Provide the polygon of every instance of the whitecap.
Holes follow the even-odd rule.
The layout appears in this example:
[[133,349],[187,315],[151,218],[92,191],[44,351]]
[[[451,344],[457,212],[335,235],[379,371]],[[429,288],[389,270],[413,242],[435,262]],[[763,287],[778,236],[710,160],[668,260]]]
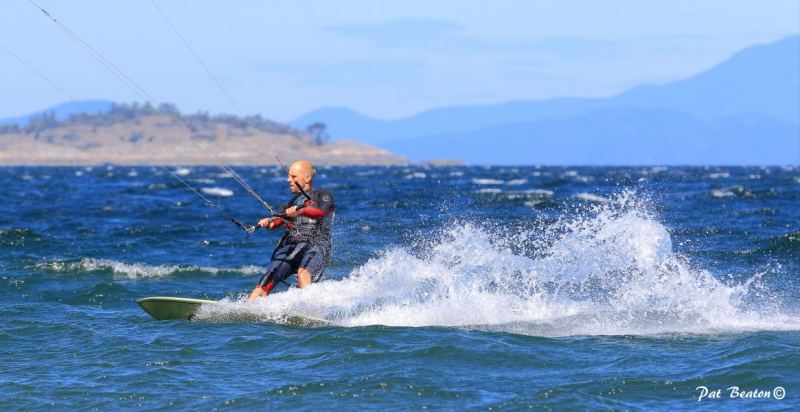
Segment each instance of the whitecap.
[[715,189],[713,190],[712,191],[712,196],[716,198],[719,198],[732,197],[736,195],[729,189]]
[[513,179],[506,182],[504,183],[507,185],[523,185],[527,183],[527,179],[522,178],[524,179]]
[[472,180],[473,184],[480,185],[499,185],[504,183],[504,181],[502,180],[486,178],[473,178]]
[[124,262],[111,259],[83,258],[78,261],[72,262],[62,262],[58,261],[39,263],[34,266],[38,269],[48,270],[56,272],[67,272],[84,271],[89,272],[110,270],[115,277],[129,279],[152,278],[160,278],[188,272],[204,272],[210,274],[217,274],[221,272],[232,272],[250,275],[261,273],[261,268],[254,266],[246,266],[238,268],[222,268],[202,266],[169,264],[163,265],[154,265],[143,263]]
[[205,187],[200,190],[204,193],[210,195],[225,197],[231,197],[234,193],[232,190],[224,188],[216,187]]
[[553,197],[554,193],[554,191],[545,189],[528,189],[530,190],[525,190],[524,193],[525,193],[540,197]]
[[172,173],[174,173],[179,176],[185,176],[190,174],[191,173],[191,169],[183,167],[184,168],[178,168]]
[[708,176],[712,179],[726,178],[730,177],[730,173],[726,172],[718,172],[714,173],[710,173]]
[[483,188],[477,190],[476,193],[481,194],[497,194],[502,192],[502,190],[497,188]]
[[600,203],[606,203],[610,202],[610,199],[597,195],[589,193],[579,193],[574,196],[576,198],[584,201]]
[[427,177],[426,173],[422,172],[415,172],[405,175],[406,180],[407,179],[423,179]]

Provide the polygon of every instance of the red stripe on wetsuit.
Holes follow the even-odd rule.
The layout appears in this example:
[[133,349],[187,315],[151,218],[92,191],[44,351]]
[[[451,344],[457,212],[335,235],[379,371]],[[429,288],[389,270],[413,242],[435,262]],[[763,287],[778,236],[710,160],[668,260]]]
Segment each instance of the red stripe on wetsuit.
[[[319,219],[325,216],[329,212],[318,208],[310,207],[305,207],[299,210],[303,216],[313,219]],[[273,230],[283,225],[287,225],[287,227],[291,228],[291,223],[285,221],[279,217],[274,222],[270,229]]]

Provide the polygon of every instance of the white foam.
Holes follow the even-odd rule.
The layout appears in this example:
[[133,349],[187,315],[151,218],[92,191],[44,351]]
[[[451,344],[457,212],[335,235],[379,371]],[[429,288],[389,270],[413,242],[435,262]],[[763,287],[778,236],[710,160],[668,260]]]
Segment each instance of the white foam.
[[714,189],[711,191],[712,197],[719,198],[731,197],[735,196],[746,197],[754,197],[754,194],[742,186],[738,185],[719,189]]
[[581,200],[590,202],[601,203],[606,203],[610,202],[610,199],[597,195],[589,193],[579,193],[574,196],[574,197]]
[[726,178],[730,177],[730,173],[726,172],[717,172],[715,173],[711,173],[709,174],[709,178],[713,179]]
[[189,175],[191,173],[191,169],[187,168],[179,168],[174,171],[174,172],[176,175],[183,176]]
[[130,263],[109,259],[83,258],[78,261],[72,262],[62,262],[58,261],[41,263],[34,266],[38,269],[43,269],[58,272],[65,272],[84,271],[88,272],[110,270],[118,278],[125,279],[158,278],[170,276],[183,272],[194,272],[198,271],[213,274],[224,272],[237,272],[245,274],[257,274],[262,270],[255,266],[247,266],[239,268],[222,268],[188,265],[152,265],[141,263]]
[[200,190],[206,194],[215,196],[228,197],[232,196],[234,194],[232,190],[224,188],[216,187],[205,187]]
[[504,181],[502,180],[486,178],[474,178],[473,177],[472,182],[477,185],[499,185],[504,183]]
[[545,189],[528,189],[530,190],[525,190],[524,193],[530,194],[535,196],[538,197],[553,197],[554,195],[554,191]]
[[523,185],[527,183],[527,179],[513,179],[506,182],[504,183],[507,185]]
[[[577,218],[563,218],[551,225],[537,228],[529,233],[493,233],[462,222],[433,239],[421,239],[418,246],[392,247],[352,271],[345,279],[325,281],[301,290],[293,288],[248,305],[243,297],[226,301],[211,314],[202,315],[212,319],[228,312],[251,315],[257,319],[271,319],[296,314],[324,317],[344,326],[386,325],[399,326],[444,326],[477,328],[533,335],[700,333],[763,330],[800,330],[800,317],[781,308],[757,273],[741,283],[721,280],[707,271],[693,266],[685,257],[673,252],[669,231],[638,204],[634,195],[627,193],[611,199],[610,203],[593,205]],[[527,241],[536,246],[526,254],[511,251]],[[541,237],[532,242],[530,233],[538,233]]]
[[405,175],[406,180],[407,179],[423,179],[427,177],[426,173],[422,172],[415,172]]

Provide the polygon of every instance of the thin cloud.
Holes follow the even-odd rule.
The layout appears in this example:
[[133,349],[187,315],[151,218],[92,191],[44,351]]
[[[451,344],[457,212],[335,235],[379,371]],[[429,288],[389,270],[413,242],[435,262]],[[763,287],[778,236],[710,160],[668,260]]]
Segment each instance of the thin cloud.
[[403,48],[410,47],[425,47],[443,41],[448,42],[456,38],[458,33],[462,28],[461,24],[452,21],[431,19],[405,19],[403,20],[395,20],[377,24],[368,24],[346,25],[330,27],[326,30],[343,36],[367,41],[374,46]]

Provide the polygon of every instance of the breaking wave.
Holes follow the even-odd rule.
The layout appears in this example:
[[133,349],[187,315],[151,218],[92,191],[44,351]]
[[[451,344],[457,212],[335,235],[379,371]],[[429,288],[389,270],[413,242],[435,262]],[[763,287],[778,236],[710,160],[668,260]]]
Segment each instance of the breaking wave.
[[182,274],[195,274],[200,273],[212,275],[224,273],[240,273],[250,275],[260,273],[263,269],[255,266],[247,266],[239,268],[223,268],[189,265],[152,265],[141,263],[128,263],[110,259],[81,258],[73,261],[54,261],[36,264],[34,269],[60,273],[108,273],[117,278],[127,279],[158,278]]
[[528,232],[499,234],[467,224],[438,234],[435,239],[422,239],[414,246],[390,248],[356,269],[347,278],[317,283],[303,290],[292,288],[251,305],[244,302],[244,296],[203,311],[198,319],[219,320],[235,314],[266,320],[281,319],[289,313],[323,317],[343,326],[387,325],[412,327],[427,326],[465,327],[543,336],[681,333],[710,333],[751,330],[800,330],[800,317],[787,311],[757,273],[740,283],[721,279],[693,264],[673,250],[670,234],[632,193],[626,192],[610,199],[609,203],[591,205],[575,218],[566,218]]

